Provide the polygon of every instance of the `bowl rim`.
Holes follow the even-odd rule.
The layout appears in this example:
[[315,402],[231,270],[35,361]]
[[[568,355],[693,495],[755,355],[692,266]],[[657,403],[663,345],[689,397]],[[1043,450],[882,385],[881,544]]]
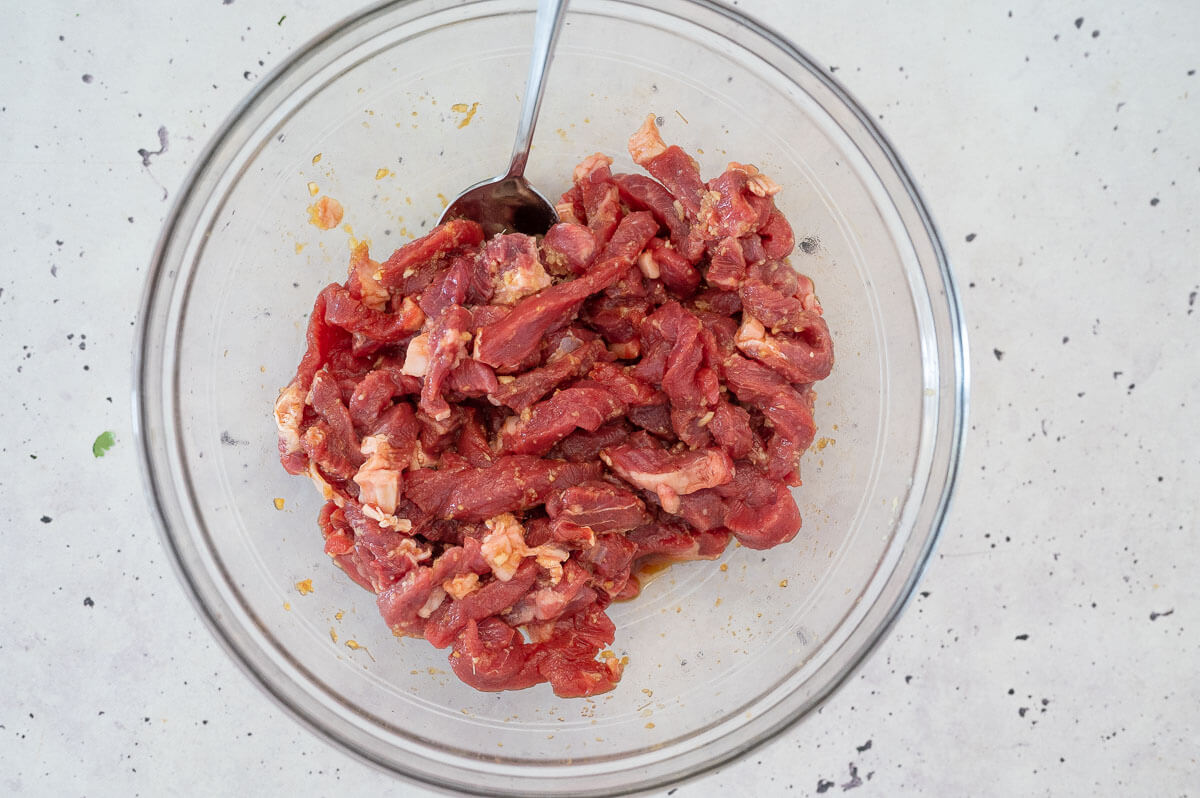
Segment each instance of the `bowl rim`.
[[[450,786],[413,771],[401,771],[393,764],[368,754],[292,703],[259,668],[249,662],[206,603],[172,532],[164,502],[164,478],[155,471],[154,409],[147,400],[144,387],[155,378],[152,347],[155,322],[154,310],[164,299],[158,295],[168,265],[166,260],[186,211],[195,201],[197,188],[205,176],[217,171],[213,160],[244,114],[295,70],[328,44],[349,31],[418,0],[380,0],[331,25],[290,53],[241,99],[216,128],[188,172],[166,218],[151,259],[141,297],[132,358],[131,408],[133,433],[143,487],[169,561],[194,608],[214,638],[243,673],[289,715],[320,738],[379,770],[445,792]],[[677,0],[698,7],[745,28],[770,43],[821,82],[867,132],[884,157],[909,198],[926,233],[942,285],[949,326],[950,359],[945,365],[953,366],[952,421],[948,433],[944,480],[933,511],[930,530],[907,578],[881,620],[857,646],[846,665],[799,708],[750,738],[687,772],[676,772],[627,786],[624,792],[635,792],[693,780],[746,755],[806,719],[858,672],[891,630],[912,598],[940,537],[954,493],[966,433],[970,394],[970,369],[968,335],[954,275],[939,232],[922,193],[896,149],[855,97],[801,48],[763,22],[714,0]],[[659,10],[653,0],[604,0],[621,5]],[[934,486],[936,459],[930,465],[930,486]],[[466,0],[461,6],[484,4],[492,0]]]

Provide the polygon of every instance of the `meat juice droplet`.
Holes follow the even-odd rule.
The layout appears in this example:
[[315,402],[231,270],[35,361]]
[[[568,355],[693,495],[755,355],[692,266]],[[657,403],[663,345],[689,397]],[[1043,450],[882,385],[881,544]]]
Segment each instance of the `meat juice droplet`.
[[633,575],[638,581],[643,589],[651,582],[660,576],[675,563],[669,560],[658,561],[645,563],[638,566]]

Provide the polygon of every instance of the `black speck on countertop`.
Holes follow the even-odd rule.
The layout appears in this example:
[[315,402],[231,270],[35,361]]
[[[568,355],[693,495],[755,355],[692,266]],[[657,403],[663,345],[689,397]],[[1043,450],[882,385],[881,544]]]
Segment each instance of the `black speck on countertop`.
[[157,151],[151,151],[144,148],[139,148],[137,152],[142,159],[143,166],[150,167],[152,157],[164,154],[168,149],[168,132],[166,126],[160,126],[157,131],[157,135],[160,146]]
[[1026,641],[1029,639],[1029,635],[1025,633],[1021,634],[1015,635],[1015,640],[1020,641]]
[[846,791],[861,786],[863,782],[859,776],[857,766],[852,762],[848,765],[850,778],[846,783],[840,784],[842,791]]
[[51,523],[52,519],[49,515],[44,515],[39,519],[43,524],[47,524]]
[[1074,22],[1074,24],[1077,29],[1081,29],[1084,21],[1084,17],[1078,17]]
[[997,348],[992,349],[996,360],[1001,361],[1005,353]]
[[222,431],[220,440],[223,445],[231,446],[248,445],[249,441],[234,438],[229,431]]
[[856,746],[856,750],[860,753],[870,750],[872,746],[872,740],[868,739],[864,744],[860,746]]
[[965,236],[966,243],[967,242],[971,242],[976,239],[976,234],[974,233],[970,233]]
[[1156,621],[1158,618],[1172,615],[1174,612],[1173,608],[1163,612],[1159,612],[1153,611],[1150,613],[1149,618],[1152,621]]
[[1150,199],[1150,205],[1153,207],[1158,205],[1160,201],[1159,198],[1155,197]]
[[89,596],[84,598],[83,603],[85,607],[94,607],[94,603],[93,599]]
[[1092,38],[1098,38],[1100,35],[1100,31],[1098,30],[1093,30],[1091,34]]
[[836,784],[832,780],[819,779],[817,784],[816,791],[818,794],[822,794],[826,792]]
[[84,83],[89,84],[93,82],[94,78],[92,74],[88,73],[84,73],[81,78]]

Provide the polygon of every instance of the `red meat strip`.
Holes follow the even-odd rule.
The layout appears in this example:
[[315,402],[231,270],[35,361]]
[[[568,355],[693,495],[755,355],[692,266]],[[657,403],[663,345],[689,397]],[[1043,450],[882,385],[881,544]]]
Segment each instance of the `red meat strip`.
[[739,400],[760,410],[773,425],[775,432],[793,442],[796,450],[802,452],[811,445],[815,432],[811,403],[788,383],[784,378],[766,367],[735,354],[724,365],[723,370],[727,383]]
[[785,261],[772,259],[752,264],[748,269],[748,278],[769,286],[785,296],[801,299],[804,309],[814,309],[818,307],[812,294],[813,289],[811,280],[800,275]]
[[712,250],[709,265],[705,277],[707,285],[729,291],[735,291],[746,276],[746,263],[740,241],[732,236],[721,239]]
[[734,163],[723,173],[706,184],[710,192],[715,192],[717,196],[712,206],[713,218],[711,222],[713,232],[718,236],[735,238],[752,234],[764,225],[773,210],[773,202],[769,197],[756,195],[750,188],[751,173],[757,174],[757,169]]
[[700,559],[714,559],[723,552],[730,538],[729,532],[720,528],[708,531],[695,532],[678,519],[668,519],[651,522],[629,533],[628,539],[636,545],[635,557],[639,561],[686,561]]
[[733,463],[723,450],[713,448],[672,453],[663,449],[626,444],[608,448],[601,452],[601,459],[619,476],[631,485],[655,493],[666,512],[675,512],[679,506],[679,497],[701,489],[714,487],[730,481],[733,476]]
[[703,311],[719,315],[728,316],[741,312],[742,308],[741,299],[737,293],[718,289],[704,289],[694,298],[691,304],[696,308]]
[[[676,200],[663,185],[652,179],[641,175],[627,174],[620,174],[613,177],[618,189],[622,200],[635,210],[646,210],[652,212],[659,223],[669,231],[670,239],[677,250],[686,245],[690,228],[682,211],[682,205],[676,206]],[[690,260],[685,257],[685,263]]]
[[764,478],[751,467],[740,467],[735,481],[717,490],[725,497],[724,524],[742,545],[755,549],[766,549],[792,540],[801,528],[802,520],[794,499],[786,486],[780,482]]
[[306,334],[307,348],[298,366],[293,382],[302,393],[308,391],[315,373],[334,357],[335,352],[348,351],[351,343],[351,336],[344,330],[329,323],[326,319],[329,293],[339,286],[331,284],[318,294],[308,324]]
[[587,385],[577,384],[572,387],[559,391],[550,398],[534,406],[528,419],[522,420],[514,418],[511,427],[505,429],[501,441],[501,450],[507,453],[544,455],[557,443],[577,428],[594,431],[606,422],[615,419],[624,413],[625,407],[612,393],[598,384]]
[[444,385],[445,389],[465,397],[482,397],[493,393],[498,389],[499,383],[494,372],[489,366],[471,358],[463,358],[448,374]]
[[418,437],[420,433],[420,425],[411,406],[406,402],[399,402],[381,413],[375,426],[371,430],[371,434],[385,436],[390,446],[399,452],[406,453],[410,456],[415,453]]
[[743,282],[737,289],[744,310],[772,329],[793,324],[804,311],[800,300],[783,292],[757,277],[751,277]]
[[419,406],[420,410],[435,420],[444,420],[450,417],[450,408],[442,394],[443,385],[452,370],[465,356],[466,344],[471,337],[467,330],[471,322],[471,313],[462,307],[454,304],[443,311],[429,331],[429,362],[424,377]]
[[326,297],[325,317],[327,322],[376,342],[393,343],[409,337],[420,329],[426,316],[416,304],[410,301],[404,302],[398,313],[370,309],[351,295],[348,289],[333,283],[325,289]]
[[422,292],[418,301],[420,308],[429,319],[438,319],[445,309],[453,305],[461,305],[466,299],[473,275],[473,259],[465,256],[460,256],[455,258],[450,267],[431,282],[429,286]]
[[334,556],[347,553],[353,549],[354,541],[354,534],[345,519],[342,509],[334,501],[326,501],[318,515],[318,524],[325,539],[324,553]]
[[419,409],[415,416],[420,428],[419,439],[421,447],[426,454],[434,458],[447,450],[455,441],[458,431],[467,418],[467,409],[458,403],[450,407],[450,414],[448,418],[441,420],[434,419]]
[[695,293],[701,281],[700,273],[688,258],[677,249],[668,246],[656,237],[650,241],[649,252],[656,265],[663,284],[678,298],[686,298]]
[[814,311],[801,311],[795,318],[789,319],[789,327],[774,334],[768,332],[760,321],[746,312],[743,316],[743,322],[734,342],[742,353],[759,361],[793,383],[811,383],[829,376],[833,363],[832,339],[823,317]]
[[771,214],[764,225],[757,231],[761,238],[765,257],[772,259],[782,259],[786,257],[793,251],[795,242],[793,230],[783,214],[776,209]]
[[722,398],[717,405],[708,428],[717,444],[727,452],[732,460],[742,459],[748,456],[753,445],[753,437],[750,427],[750,415],[745,409]]
[[438,226],[427,235],[413,241],[397,250],[381,265],[379,282],[386,288],[399,290],[405,294],[414,294],[414,286],[407,282],[418,269],[424,268],[458,248],[476,246],[484,240],[483,228],[475,221],[455,219]]
[[766,257],[761,238],[756,234],[752,233],[741,237],[738,239],[741,246],[743,255],[747,264],[751,265],[763,262]]
[[719,383],[716,372],[703,365],[703,353],[700,321],[676,302],[669,302],[658,309],[645,321],[643,335],[661,339],[671,344],[661,379],[662,388],[671,402],[672,426],[680,440],[694,448],[705,446],[710,440],[701,420],[716,403],[719,393]]
[[577,430],[562,440],[550,454],[556,454],[562,459],[576,463],[595,462],[603,448],[626,441],[630,430],[626,425],[618,422],[601,427],[594,432],[583,430]]
[[528,592],[536,579],[538,567],[534,559],[526,558],[509,581],[492,580],[458,600],[446,600],[430,616],[424,630],[424,638],[437,648],[444,648],[452,643],[470,620],[478,621],[497,614],[509,608]]
[[474,357],[496,368],[516,365],[538,349],[542,336],[568,323],[584,299],[616,282],[632,265],[636,257],[657,228],[657,224],[648,213],[634,213],[623,218],[600,260],[582,277],[552,286],[520,301],[507,317],[478,331]]
[[480,544],[476,539],[465,538],[462,545],[449,548],[430,566],[418,566],[406,572],[400,581],[380,591],[377,600],[377,605],[385,621],[395,634],[422,636],[433,612],[447,603],[443,598],[439,603],[435,597],[443,582],[457,575],[472,573],[478,575],[489,573],[490,567],[480,555]]
[[356,385],[348,406],[350,417],[356,429],[362,430],[374,427],[380,415],[396,397],[409,394],[419,394],[421,389],[421,379],[400,373],[398,369],[385,367],[368,372]]
[[612,643],[615,636],[615,626],[598,606],[594,605],[568,618],[556,621],[550,639],[540,645],[530,661],[536,662],[537,671],[544,680],[548,681],[557,696],[566,698],[591,696],[612,690],[621,674],[622,668],[619,660],[614,657],[598,662],[593,659],[601,649]]
[[[639,211],[626,215],[621,221],[611,239],[602,251],[594,271],[604,268],[607,264],[612,263],[618,278],[630,267],[658,230],[658,224],[651,213]],[[615,280],[602,278],[602,290],[612,284]],[[583,279],[591,277],[593,273],[589,272]]]
[[551,280],[539,258],[536,239],[523,234],[516,233],[496,236],[487,243],[475,262],[471,283],[472,297],[484,301],[508,305],[551,284]]
[[564,222],[552,226],[546,233],[541,242],[541,255],[547,269],[554,275],[580,275],[585,273],[599,251],[599,245],[593,232],[586,225]]
[[562,353],[548,361],[546,365],[502,381],[487,395],[490,401],[519,412],[531,406],[548,393],[566,381],[584,375],[605,351],[602,341],[595,340],[579,344],[577,348]]
[[573,184],[568,190],[561,195],[555,208],[562,223],[583,224],[586,218],[582,198],[581,190],[579,184]]
[[425,469],[408,474],[405,483],[405,495],[423,511],[440,518],[479,523],[504,512],[522,512],[543,503],[556,491],[587,480],[599,477],[601,470],[599,463],[572,463],[548,460],[526,455],[505,455],[497,458],[491,468]]
[[497,691],[523,688],[537,684],[536,671],[521,678],[531,648],[516,630],[498,618],[490,617],[478,621],[469,620],[460,635],[455,639],[449,659],[452,670],[465,683],[480,691]]
[[629,579],[637,550],[637,544],[625,534],[614,533],[598,535],[594,544],[582,554],[583,562],[590,567],[595,577],[595,585],[614,598],[624,589]]
[[468,416],[459,430],[455,447],[455,452],[474,468],[489,468],[494,462],[496,456],[490,448],[487,431],[479,419],[479,412],[474,408],[468,408]]
[[601,384],[623,404],[629,407],[640,407],[659,404],[667,401],[663,392],[635,376],[630,369],[613,363],[602,361],[593,365],[588,373],[588,378]]
[[617,185],[613,182],[609,166],[611,159],[599,153],[586,159],[576,168],[575,181],[580,188],[580,192],[588,227],[594,235],[596,243],[602,247],[608,243],[620,221],[621,211]]
[[554,521],[568,521],[583,527],[588,527],[597,535],[632,530],[648,520],[644,503],[631,491],[603,481],[589,481],[573,486],[550,498],[546,505],[547,514]]
[[533,589],[512,606],[504,615],[505,622],[518,626],[538,622],[552,621],[581,608],[578,603],[593,603],[596,595],[587,588],[591,575],[587,570],[572,559],[563,563],[563,575],[556,584]]
[[723,528],[725,521],[725,501],[715,489],[705,489],[680,497],[680,506],[676,515],[692,527],[695,531],[704,532]]
[[309,395],[309,403],[326,426],[329,447],[356,467],[363,462],[364,457],[359,453],[358,437],[355,432],[349,412],[342,400],[341,392],[336,380],[330,376],[328,371],[322,369],[314,377]]
[[690,219],[695,220],[700,208],[701,197],[706,189],[695,162],[677,145],[666,146],[660,137],[653,115],[648,115],[641,128],[629,139],[629,152],[635,163],[644,168],[667,189],[674,198],[678,200]]
[[516,366],[532,354],[537,352],[544,335],[570,322],[583,299],[604,287],[604,279],[615,281],[619,276],[619,269],[611,266],[602,274],[594,269],[588,276],[553,286],[519,302],[507,316],[498,322],[482,327],[476,336],[475,357],[496,368]]
[[601,335],[611,344],[623,344],[636,341],[639,326],[651,310],[650,302],[643,298],[614,298],[605,294],[593,298],[584,304],[580,314],[580,321]]

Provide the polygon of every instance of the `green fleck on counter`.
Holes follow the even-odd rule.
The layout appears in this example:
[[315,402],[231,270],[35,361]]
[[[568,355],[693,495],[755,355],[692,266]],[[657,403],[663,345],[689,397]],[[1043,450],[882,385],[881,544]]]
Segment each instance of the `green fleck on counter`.
[[114,444],[115,442],[114,434],[110,431],[105,431],[95,438],[92,448],[92,452],[95,458],[103,457]]

